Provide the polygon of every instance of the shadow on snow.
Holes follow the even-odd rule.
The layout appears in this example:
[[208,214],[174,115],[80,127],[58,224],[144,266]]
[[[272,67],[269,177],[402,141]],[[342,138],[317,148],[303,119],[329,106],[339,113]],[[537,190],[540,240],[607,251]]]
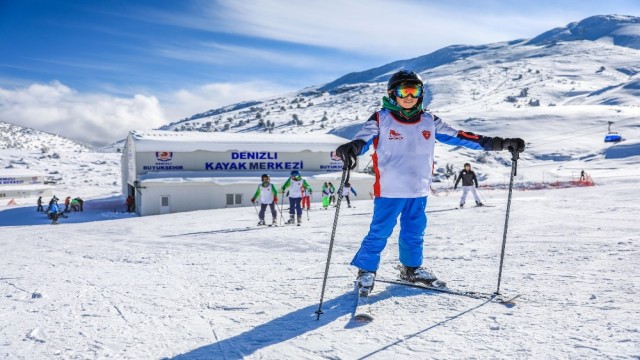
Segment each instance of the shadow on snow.
[[[137,216],[138,214],[122,212],[126,207],[123,196],[119,195],[110,197],[90,200],[85,200],[82,212],[73,212],[65,213],[66,218],[61,216],[58,220],[58,224],[73,223],[80,223],[128,218]],[[36,206],[23,206],[25,207],[10,208],[0,211],[0,226],[11,226],[42,225],[51,224],[51,220],[47,218],[46,213],[36,211]],[[64,199],[62,199],[57,203],[64,209]],[[42,204],[46,211],[48,205],[48,200]]]
[[[323,303],[323,313],[319,320],[316,320],[317,303],[292,312],[270,321],[238,335],[201,347],[165,360],[191,360],[221,358],[228,359],[242,359],[263,348],[276,344],[284,342],[320,328],[346,315],[354,316],[356,294],[351,291]],[[387,299],[419,295],[446,296],[418,289],[410,289],[397,285],[391,285],[384,290],[371,296],[371,303],[379,302]],[[366,358],[374,355],[462,316],[486,304],[491,301],[484,302],[447,319],[432,325],[416,333],[382,347],[361,358]],[[345,329],[352,329],[367,325],[352,318],[345,324]]]

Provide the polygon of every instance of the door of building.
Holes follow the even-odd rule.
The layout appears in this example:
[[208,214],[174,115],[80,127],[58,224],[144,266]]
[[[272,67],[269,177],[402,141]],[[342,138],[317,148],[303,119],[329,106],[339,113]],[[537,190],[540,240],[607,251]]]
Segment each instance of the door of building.
[[167,214],[171,212],[170,205],[170,196],[168,195],[164,195],[160,197],[162,198],[161,199],[160,214]]

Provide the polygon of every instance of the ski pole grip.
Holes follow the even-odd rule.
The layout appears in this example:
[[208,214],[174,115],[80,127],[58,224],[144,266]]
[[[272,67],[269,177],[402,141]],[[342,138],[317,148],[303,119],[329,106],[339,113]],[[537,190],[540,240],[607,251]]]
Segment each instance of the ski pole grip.
[[516,148],[511,147],[510,146],[508,150],[509,150],[512,156],[512,161],[517,161],[519,158],[519,153]]
[[519,158],[519,153],[517,150],[517,149],[510,147],[509,150],[511,152],[513,165],[513,176],[517,176],[517,162]]

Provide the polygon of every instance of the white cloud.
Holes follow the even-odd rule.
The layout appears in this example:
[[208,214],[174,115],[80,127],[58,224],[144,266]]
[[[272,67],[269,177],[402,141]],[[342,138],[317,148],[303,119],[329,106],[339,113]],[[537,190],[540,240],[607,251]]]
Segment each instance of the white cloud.
[[629,11],[639,6],[624,2],[612,7],[600,1],[582,0],[544,1],[532,3],[496,0],[486,1],[460,0],[453,2],[405,0],[388,1],[384,0],[350,1],[332,0],[313,2],[293,0],[264,0],[251,2],[230,0],[221,0],[213,2],[193,1],[191,12],[169,13],[149,8],[141,13],[146,20],[218,33],[224,33],[317,46],[370,55],[391,54],[389,58],[398,59],[422,55],[448,45],[457,44],[477,45],[523,38],[530,38],[550,29],[597,14]]
[[149,129],[157,127],[167,122],[157,97],[137,94],[130,98],[115,97],[107,95],[95,94],[82,94],[58,82],[54,81],[48,84],[34,84],[24,87],[11,90],[0,88],[0,120],[10,123],[56,134],[94,145],[104,145],[124,138],[130,129]]
[[162,97],[162,100],[168,116],[173,121],[181,119],[198,113],[236,103],[249,100],[257,100],[293,91],[294,89],[284,87],[283,85],[260,81],[253,82],[231,83],[216,83],[208,84],[191,89],[182,89]]
[[[227,33],[358,52],[373,55],[384,53],[398,59],[408,56],[416,56],[453,44],[482,44],[525,37],[532,37],[543,31],[580,19],[558,14],[551,8],[533,8],[526,11],[516,5],[508,5],[504,2],[477,3],[466,1],[449,4],[438,2],[399,0],[392,2],[384,0],[353,1],[333,0],[310,2],[291,0],[266,0],[255,2],[246,2],[230,0],[223,0],[213,3],[194,3],[198,5],[190,14],[173,14],[151,11],[144,13],[152,21],[209,31]],[[531,12],[544,16],[531,16]]]
[[243,101],[259,99],[293,91],[292,89],[266,82],[222,83],[208,84],[191,89],[182,89],[167,94],[147,95],[135,94],[131,98],[117,97],[105,94],[83,94],[57,81],[46,84],[34,84],[14,89],[0,88],[0,121],[6,122],[56,134],[69,138],[98,146],[106,145],[125,138],[130,130],[141,130],[157,128],[168,123],[205,111]]

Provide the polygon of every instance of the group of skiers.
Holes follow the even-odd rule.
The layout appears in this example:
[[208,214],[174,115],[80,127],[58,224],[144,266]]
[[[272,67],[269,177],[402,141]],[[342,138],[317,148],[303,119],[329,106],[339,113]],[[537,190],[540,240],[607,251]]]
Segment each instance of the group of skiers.
[[[310,210],[310,201],[313,191],[307,181],[303,179],[298,169],[290,172],[290,176],[280,188],[280,192],[289,198],[289,220],[285,223],[301,225],[302,220],[302,215],[303,209]],[[268,174],[261,175],[261,182],[250,201],[255,205],[256,201],[260,203],[260,209],[258,213],[259,220],[258,225],[266,225],[265,218],[266,207],[269,207],[272,215],[272,225],[276,225],[277,216],[278,190],[271,182]],[[331,203],[335,202],[335,188],[331,182],[325,182],[322,187],[322,203],[323,209],[327,209]],[[357,196],[356,191],[347,183],[343,186],[343,196],[347,201],[348,207],[351,207],[349,196],[350,192]]]
[[37,212],[45,212],[48,218],[52,220],[52,224],[57,224],[58,218],[61,216],[66,217],[65,213],[68,213],[72,211],[83,211],[83,205],[84,201],[79,196],[73,199],[69,196],[65,198],[64,205],[64,209],[58,204],[59,198],[54,194],[50,200],[46,211],[44,210],[42,196],[37,199]]

